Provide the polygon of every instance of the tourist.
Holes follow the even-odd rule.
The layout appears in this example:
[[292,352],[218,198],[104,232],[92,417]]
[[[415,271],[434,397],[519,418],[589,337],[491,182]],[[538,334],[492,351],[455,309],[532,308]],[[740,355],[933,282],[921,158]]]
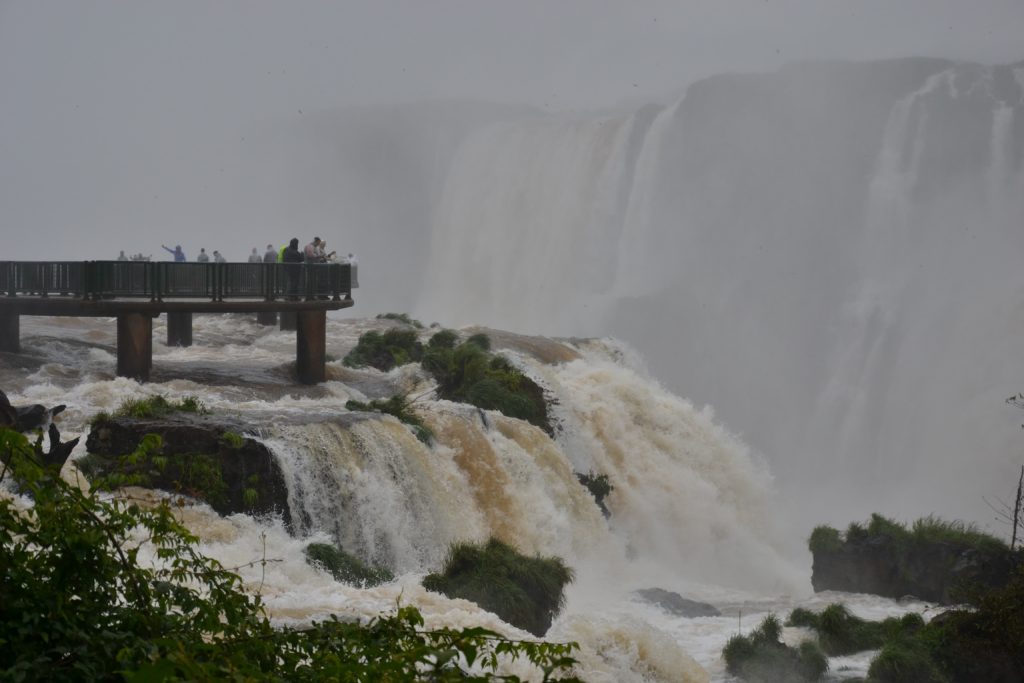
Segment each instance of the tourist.
[[161,245],[165,250],[171,253],[174,257],[174,262],[184,262],[187,260],[185,255],[182,249],[181,245],[177,245],[173,250],[165,245]]
[[273,248],[272,244],[268,244],[265,252],[263,258],[263,263],[273,263],[277,262],[278,258],[278,252]]
[[200,254],[197,257],[197,262],[206,263],[210,261],[209,255],[205,253],[205,248],[201,248]]
[[316,263],[318,258],[318,251],[321,242],[319,237],[314,237],[313,241],[305,246],[303,253],[305,262],[310,263]]
[[128,258],[123,250],[121,250],[119,256],[117,257],[117,261],[129,261],[129,258]]
[[287,286],[289,295],[294,299],[298,293],[301,274],[301,265],[304,259],[303,254],[299,249],[299,243],[298,238],[292,238],[287,247],[284,248],[281,255],[282,262],[286,264],[286,268],[288,285]]
[[218,250],[214,250],[213,254],[215,263],[226,263],[226,259]]
[[258,263],[262,262],[262,258],[258,252],[257,248],[253,247],[251,252],[248,258],[248,263]]

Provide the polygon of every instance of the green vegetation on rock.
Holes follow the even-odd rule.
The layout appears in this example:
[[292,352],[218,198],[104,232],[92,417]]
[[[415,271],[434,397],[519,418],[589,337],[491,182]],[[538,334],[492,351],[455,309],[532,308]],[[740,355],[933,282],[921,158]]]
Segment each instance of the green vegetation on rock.
[[[476,334],[457,346],[448,346],[449,337],[436,344],[429,341],[421,362],[424,369],[434,377],[438,384],[437,394],[442,399],[471,404],[483,409],[499,411],[505,415],[527,421],[552,434],[543,390],[502,356],[489,353],[490,341],[486,335]],[[447,331],[440,331],[436,335],[445,335]]]
[[423,355],[423,347],[419,341],[415,330],[392,328],[383,332],[371,331],[361,335],[355,348],[347,354],[343,360],[343,364],[348,367],[359,368],[369,366],[385,372],[407,363],[419,361]]
[[920,640],[904,639],[887,643],[871,662],[868,673],[868,682],[873,683],[949,683],[950,679],[939,668],[931,657],[927,648]]
[[310,543],[304,551],[308,563],[322,568],[331,573],[336,580],[340,582],[365,588],[378,585],[394,579],[394,575],[386,568],[368,566],[355,557],[334,546],[320,543]]
[[814,554],[823,553],[832,553],[838,551],[841,547],[843,542],[842,537],[839,531],[826,525],[822,525],[815,528],[812,532],[808,543],[810,551]]
[[839,603],[829,604],[820,614],[801,608],[794,609],[787,621],[787,625],[807,627],[817,631],[819,644],[824,652],[830,656],[844,655],[868,650],[881,648],[886,642],[900,638],[911,636],[924,627],[924,622],[920,615],[912,613],[899,617],[892,617],[879,622],[868,621],[851,614],[845,606]]
[[782,626],[775,614],[769,614],[756,629],[746,636],[738,634],[729,639],[723,651],[728,673],[750,683],[797,683],[820,680],[828,668],[827,658],[813,642],[804,642],[797,648],[786,646],[780,639]]
[[[845,541],[863,540],[870,537],[885,539],[891,541],[902,551],[917,546],[941,543],[984,551],[1004,551],[1009,548],[1004,541],[980,530],[974,525],[958,521],[947,521],[933,516],[929,516],[916,520],[910,527],[873,512],[867,526],[854,522],[849,525],[845,534]],[[812,533],[809,544],[811,552],[835,550],[844,538],[837,530],[827,526],[818,526]]]
[[492,538],[484,544],[462,543],[453,545],[450,549],[442,572],[428,575],[423,581],[424,588],[455,598],[467,599],[496,614],[507,622],[541,637],[564,604],[564,587],[574,579],[574,572],[558,557],[525,556],[499,540]]
[[353,411],[374,412],[386,413],[395,417],[405,424],[409,425],[418,439],[425,444],[429,445],[433,438],[433,433],[413,410],[407,396],[399,394],[385,400],[376,400],[366,403],[353,400],[347,401],[345,406],[347,410]]
[[[8,497],[0,497],[0,620],[0,672],[9,680],[249,681],[272,680],[337,681],[518,681],[517,676],[496,676],[499,660],[520,658],[533,664],[545,680],[578,680],[572,676],[574,644],[513,641],[481,628],[426,630],[420,612],[408,605],[364,623],[343,622],[335,618],[296,630],[272,626],[259,596],[244,592],[242,578],[196,551],[197,538],[179,523],[167,501],[147,510],[132,502],[78,489],[43,467],[41,445],[33,447],[22,434],[0,428],[0,478],[13,477],[33,503],[30,512]],[[143,566],[138,559],[149,554],[163,559],[154,566]]]
[[209,412],[205,405],[195,397],[187,396],[178,401],[169,401],[159,394],[147,398],[137,399],[128,399],[122,402],[114,412],[109,414],[104,412],[98,414],[91,420],[92,424],[102,423],[118,417],[145,418],[161,418],[177,412],[196,414],[205,414]]

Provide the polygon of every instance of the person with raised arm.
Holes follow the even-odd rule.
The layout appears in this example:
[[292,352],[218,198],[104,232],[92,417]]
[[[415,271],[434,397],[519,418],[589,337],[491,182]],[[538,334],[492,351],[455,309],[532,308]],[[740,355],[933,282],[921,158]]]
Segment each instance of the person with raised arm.
[[177,245],[173,250],[166,246],[162,244],[162,248],[171,253],[174,257],[174,262],[182,262],[186,261],[186,257],[182,249],[181,245]]

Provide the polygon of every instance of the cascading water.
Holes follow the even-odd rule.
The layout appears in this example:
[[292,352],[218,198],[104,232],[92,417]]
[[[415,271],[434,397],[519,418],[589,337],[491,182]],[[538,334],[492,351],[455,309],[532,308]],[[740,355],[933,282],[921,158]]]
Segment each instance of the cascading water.
[[1019,304],[1024,293],[1019,264],[1024,256],[1024,69],[917,59],[865,64],[805,64],[764,75],[715,77],[691,86],[680,102],[608,118],[557,119],[527,118],[476,131],[455,156],[435,218],[430,263],[418,313],[553,334],[611,333],[636,345],[663,382],[715,408],[768,458],[799,524],[862,518],[874,510],[905,518],[933,512],[987,523],[991,517],[982,497],[1006,494],[998,490],[1020,451],[1014,420],[1000,399],[1022,390],[1024,363],[1011,346],[1024,330]]
[[[450,542],[498,537],[528,553],[562,556],[577,572],[566,607],[546,637],[579,641],[582,672],[589,681],[703,681],[724,676],[719,654],[740,610],[753,627],[758,613],[785,608],[808,590],[806,571],[784,556],[773,510],[772,481],[765,468],[740,440],[715,423],[709,409],[698,410],[649,379],[631,348],[606,339],[568,343],[487,330],[498,349],[545,387],[553,402],[556,438],[527,423],[466,405],[421,397],[416,407],[437,437],[428,447],[394,418],[346,411],[345,400],[422,389],[427,377],[413,365],[387,373],[348,370],[336,362],[329,365],[330,381],[316,388],[294,387],[285,371],[293,352],[291,334],[264,329],[239,316],[196,316],[193,348],[171,349],[155,344],[155,381],[145,385],[113,377],[113,322],[26,318],[21,328],[27,354],[0,363],[0,380],[14,402],[67,403],[61,422],[65,439],[84,429],[94,412],[113,409],[124,400],[158,393],[172,399],[195,395],[215,413],[252,426],[250,432],[271,449],[285,476],[293,528],[274,518],[220,517],[204,504],[187,505],[179,514],[201,540],[201,550],[240,572],[248,589],[260,593],[276,622],[295,625],[332,614],[367,618],[407,601],[421,608],[429,626],[485,626],[519,638],[527,635],[468,602],[428,593],[420,584],[423,574],[438,569]],[[309,542],[339,543],[362,560],[388,566],[399,578],[367,590],[341,584],[302,559]],[[682,620],[636,598],[633,590],[658,586],[720,605],[724,616]],[[388,323],[332,320],[328,324],[329,353],[341,358],[362,332]],[[607,473],[613,485],[607,520],[574,474],[578,472]],[[885,614],[920,608],[880,602]],[[530,675],[515,664],[508,672]]]
[[[502,415],[424,397],[416,406],[438,438],[430,448],[394,419],[349,412],[344,403],[426,390],[423,372],[407,366],[385,374],[328,364],[328,383],[300,388],[290,382],[295,336],[257,327],[240,316],[196,316],[194,348],[172,350],[155,343],[154,381],[146,386],[116,377],[112,320],[22,319],[23,355],[0,357],[0,385],[16,403],[68,404],[60,422],[67,437],[85,429],[91,414],[147,394],[196,395],[212,409],[249,425],[276,456],[288,486],[294,529],[275,519],[221,518],[201,504],[182,511],[206,551],[240,572],[280,624],[298,624],[333,613],[364,618],[409,601],[421,607],[429,625],[484,626],[518,637],[526,635],[474,605],[422,590],[422,575],[438,567],[450,542],[498,536],[527,552],[559,555],[578,571],[566,605],[547,637],[580,641],[584,677],[591,681],[724,680],[720,651],[742,615],[746,631],[766,612],[826,604],[834,595],[808,597],[806,534],[816,523],[848,521],[868,513],[974,515],[982,493],[994,494],[1019,452],[1017,420],[999,412],[1002,397],[1023,390],[1024,370],[1014,348],[1024,328],[1024,276],[1016,275],[1024,249],[1024,70],[909,60],[869,65],[798,65],[776,74],[708,79],[671,106],[585,119],[546,118],[533,113],[476,129],[455,153],[435,212],[421,310],[438,320],[570,335],[617,333],[639,348],[660,380],[724,414],[743,440],[648,377],[628,346],[609,341],[561,342],[490,332],[497,345],[555,398],[556,438]],[[301,559],[311,541],[339,543],[365,560],[390,566],[399,578],[370,590],[343,585]],[[724,616],[682,619],[635,598],[635,589],[659,587],[716,604]],[[341,359],[362,333],[388,323],[330,320],[327,352]],[[872,618],[926,607],[860,596],[841,596],[855,611]],[[613,484],[607,521],[574,475],[605,472]],[[744,440],[766,455],[776,480]],[[868,658],[842,662],[863,674]]]

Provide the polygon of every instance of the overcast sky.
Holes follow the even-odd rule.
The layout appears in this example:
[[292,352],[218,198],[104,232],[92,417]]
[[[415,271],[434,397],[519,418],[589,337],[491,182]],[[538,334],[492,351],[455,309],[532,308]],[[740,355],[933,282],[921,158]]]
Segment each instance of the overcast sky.
[[731,0],[655,2],[647,1],[521,0],[502,2],[435,0],[336,2],[247,0],[103,1],[79,0],[0,0],[0,230],[7,245],[11,231],[37,228],[38,206],[60,200],[73,214],[76,194],[110,173],[112,178],[143,156],[157,157],[171,150],[201,154],[203,147],[263,124],[348,105],[458,98],[529,104],[552,110],[593,109],[674,97],[692,80],[715,73],[772,69],[786,62],[817,58],[870,59],[919,55],[1002,63],[1024,59],[1024,0]]

